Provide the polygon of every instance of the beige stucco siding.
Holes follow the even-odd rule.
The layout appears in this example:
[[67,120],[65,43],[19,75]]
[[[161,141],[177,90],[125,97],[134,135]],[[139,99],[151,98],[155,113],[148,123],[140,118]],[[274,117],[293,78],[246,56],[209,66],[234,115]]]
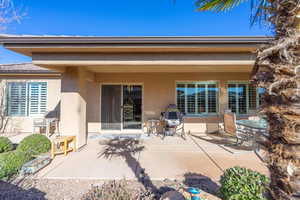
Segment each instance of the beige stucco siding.
[[[88,85],[88,91],[87,118],[88,124],[88,132],[97,132],[101,131],[100,115],[101,111],[100,107],[101,95],[101,84],[114,84],[123,83],[134,84],[134,83],[143,85],[143,117],[144,123],[147,119],[154,118],[158,118],[163,110],[164,111],[168,104],[176,103],[176,81],[217,81],[220,87],[219,98],[219,110],[222,112],[228,105],[226,85],[228,81],[247,81],[250,77],[250,73],[97,73],[95,82]],[[185,119],[187,131],[202,132],[208,131],[206,129],[216,128],[220,118],[218,114],[213,116],[199,117],[188,117]]]
[[[73,68],[68,68],[66,72],[62,75],[61,88],[61,108],[60,131],[61,135],[73,135],[77,136],[77,147],[81,147],[86,144],[87,136],[87,123],[86,116],[87,118],[86,110],[88,102],[87,99],[88,92],[87,89],[88,82],[94,81],[93,74],[87,71],[83,68],[79,69]],[[93,95],[93,91],[91,91],[89,95]]]
[[[61,84],[60,77],[50,77],[44,76],[46,77],[29,76],[23,75],[22,77],[18,76],[8,76],[4,77],[4,76],[0,77],[0,79],[4,80],[7,82],[47,82],[47,92],[48,90],[47,99],[47,111],[59,110],[60,98],[60,88]],[[22,117],[9,117],[8,126],[7,124],[6,132],[9,133],[28,132],[32,132],[33,130],[33,121],[34,117],[29,116],[26,116]]]
[[[96,73],[94,81],[89,78],[85,86],[87,91],[86,94],[86,116],[88,127],[88,132],[101,132],[101,110],[100,106],[101,98],[101,84],[142,84],[143,88],[143,121],[152,118],[158,118],[163,110],[164,111],[167,105],[172,103],[176,103],[176,81],[217,81],[220,89],[219,92],[219,110],[222,111],[227,108],[228,102],[226,86],[228,81],[247,81],[250,77],[250,73],[205,73],[197,72],[195,73]],[[35,76],[23,78],[17,76],[13,77],[1,77],[8,81],[42,81],[48,83],[48,90],[47,109],[50,111],[59,108],[61,96],[61,81],[60,77],[35,77]],[[214,116],[196,117],[185,117],[186,131],[203,132],[216,129],[218,124],[221,120],[219,115],[212,115]],[[7,132],[32,132],[33,118],[28,116],[26,117],[12,117],[7,128]],[[73,106],[70,106],[74,100],[67,101],[66,106],[73,110]],[[66,112],[66,116],[70,116],[70,112]],[[72,84],[68,89],[72,89]],[[70,134],[74,131],[69,130]],[[70,121],[70,125],[74,124]],[[69,87],[65,84],[67,89]]]

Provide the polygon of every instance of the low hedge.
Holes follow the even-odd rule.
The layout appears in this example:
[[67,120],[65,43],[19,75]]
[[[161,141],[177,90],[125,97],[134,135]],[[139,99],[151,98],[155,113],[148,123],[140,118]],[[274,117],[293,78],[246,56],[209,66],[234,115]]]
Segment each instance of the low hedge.
[[264,175],[252,170],[240,167],[232,167],[234,168],[227,169],[221,177],[220,184],[221,182],[220,194],[221,192],[222,199],[227,200],[266,200],[264,194],[269,183],[269,179]]
[[[24,138],[17,147],[17,149],[16,150],[3,153],[0,154],[0,180],[11,178],[13,175],[18,173],[18,172],[26,162],[30,161],[35,155],[39,155],[39,154],[48,152],[49,151],[51,147],[51,143],[49,139],[45,136],[40,134],[34,134]],[[4,143],[8,144],[6,139],[3,139]],[[7,150],[8,149],[12,150],[12,148],[8,147],[4,148]]]
[[31,160],[32,157],[25,152],[21,151],[15,151],[12,151],[0,154],[0,179],[6,179],[11,177],[19,171],[24,164],[30,160]]
[[32,156],[42,154],[40,153],[45,153],[49,151],[51,147],[51,143],[49,139],[45,136],[40,134],[32,134],[32,135],[25,137],[20,143],[17,148],[18,151],[22,151],[27,153]]
[[12,151],[14,147],[12,142],[6,137],[2,137],[4,136],[0,137],[0,153],[11,151]]

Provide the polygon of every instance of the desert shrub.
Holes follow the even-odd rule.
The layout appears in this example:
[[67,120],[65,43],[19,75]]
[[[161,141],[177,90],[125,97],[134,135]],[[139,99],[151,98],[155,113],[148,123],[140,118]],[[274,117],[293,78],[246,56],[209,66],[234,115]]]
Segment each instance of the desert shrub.
[[30,155],[37,155],[43,153],[45,153],[49,151],[51,147],[51,143],[49,139],[45,136],[40,134],[34,134],[24,138],[20,143],[17,148],[18,151],[22,151],[27,153]]
[[12,151],[8,152],[0,154],[0,179],[2,179],[9,178],[18,172],[25,163],[31,159],[31,156],[26,153],[22,151]]
[[11,141],[6,137],[0,137],[0,153],[7,152],[13,150],[13,145]]
[[94,186],[80,199],[83,200],[134,200],[153,200],[155,199],[153,194],[142,189],[141,188],[137,189],[130,188],[126,181],[111,181],[99,186]]
[[221,177],[220,183],[221,183],[220,193],[224,200],[265,200],[264,193],[266,192],[266,188],[270,180],[264,175],[252,170],[240,167],[232,167],[234,168],[227,169]]

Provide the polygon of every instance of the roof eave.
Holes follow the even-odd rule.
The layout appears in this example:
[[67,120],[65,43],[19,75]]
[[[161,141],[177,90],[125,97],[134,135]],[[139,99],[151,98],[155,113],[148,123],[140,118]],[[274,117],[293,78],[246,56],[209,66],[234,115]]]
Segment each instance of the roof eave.
[[0,35],[0,43],[7,44],[69,44],[254,44],[263,44],[269,42],[273,37],[257,36],[253,36],[221,37],[195,37],[191,36],[181,37],[123,37],[93,37],[71,36],[16,36],[12,36]]
[[138,53],[149,52],[153,53],[172,52],[231,52],[253,52],[261,45],[268,43],[273,38],[264,36],[236,37],[92,37],[70,36],[12,36],[0,35],[0,42],[5,48],[31,57],[35,53],[108,53],[112,52],[129,53]]

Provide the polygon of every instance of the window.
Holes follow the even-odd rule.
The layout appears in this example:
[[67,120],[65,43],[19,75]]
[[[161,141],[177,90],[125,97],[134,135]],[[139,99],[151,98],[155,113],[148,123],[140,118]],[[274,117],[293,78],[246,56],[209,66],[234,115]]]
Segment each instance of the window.
[[185,82],[187,83],[182,82],[182,83],[176,83],[177,105],[179,110],[184,113],[188,115],[197,115],[202,114],[217,113],[218,111],[218,87],[216,82]]
[[258,109],[260,104],[261,104],[261,97],[264,92],[265,91],[261,88],[257,88],[254,86],[248,83],[229,83],[227,88],[229,101],[229,109],[233,112],[237,113],[238,114],[245,114],[249,113],[249,110],[254,110]]
[[8,115],[11,116],[17,116],[40,115],[45,113],[47,108],[47,83],[43,82],[32,82],[28,83],[22,82],[12,82],[8,83],[8,98],[7,96],[8,104]]

